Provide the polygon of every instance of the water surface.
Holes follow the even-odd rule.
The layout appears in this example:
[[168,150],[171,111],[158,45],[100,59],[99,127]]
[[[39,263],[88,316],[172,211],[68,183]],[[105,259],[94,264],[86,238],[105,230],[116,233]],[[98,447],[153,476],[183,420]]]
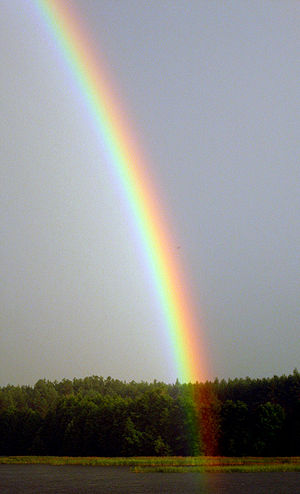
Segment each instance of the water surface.
[[82,494],[86,493],[117,494],[300,494],[300,472],[273,473],[170,473],[132,473],[128,467],[98,467],[71,465],[61,466],[39,465],[0,465],[0,494],[13,494],[17,493],[28,494]]

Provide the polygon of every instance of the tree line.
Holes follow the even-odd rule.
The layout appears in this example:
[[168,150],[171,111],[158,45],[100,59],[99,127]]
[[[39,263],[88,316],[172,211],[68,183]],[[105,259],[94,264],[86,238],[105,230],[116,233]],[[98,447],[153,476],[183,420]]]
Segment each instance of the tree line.
[[54,381],[40,380],[33,386],[7,386],[0,388],[0,455],[57,455],[80,456],[196,455],[200,454],[211,455],[238,456],[250,455],[259,456],[300,456],[300,373],[295,369],[292,375],[260,379],[233,379],[191,384],[166,384],[162,382],[124,382],[119,380],[94,376],[81,379]]

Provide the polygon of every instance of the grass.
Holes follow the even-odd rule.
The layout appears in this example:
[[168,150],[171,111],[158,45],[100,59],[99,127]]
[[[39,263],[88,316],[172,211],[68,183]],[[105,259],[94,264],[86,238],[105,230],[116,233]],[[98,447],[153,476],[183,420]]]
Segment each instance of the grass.
[[0,464],[30,464],[65,465],[104,466],[126,466],[131,468],[135,472],[163,472],[167,473],[200,472],[275,472],[300,471],[300,457],[207,457],[203,456],[195,457],[91,457],[68,457],[46,456],[2,456],[0,459]]

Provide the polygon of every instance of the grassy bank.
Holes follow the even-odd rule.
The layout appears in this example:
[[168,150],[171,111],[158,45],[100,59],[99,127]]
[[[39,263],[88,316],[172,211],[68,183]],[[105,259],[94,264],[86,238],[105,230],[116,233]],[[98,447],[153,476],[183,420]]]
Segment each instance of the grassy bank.
[[135,472],[243,472],[266,472],[275,471],[279,472],[292,471],[300,471],[300,457],[206,457],[202,456],[198,457],[115,457],[108,458],[94,457],[67,457],[45,456],[7,456],[5,457],[0,457],[0,464],[34,464],[63,465],[105,466],[128,466]]

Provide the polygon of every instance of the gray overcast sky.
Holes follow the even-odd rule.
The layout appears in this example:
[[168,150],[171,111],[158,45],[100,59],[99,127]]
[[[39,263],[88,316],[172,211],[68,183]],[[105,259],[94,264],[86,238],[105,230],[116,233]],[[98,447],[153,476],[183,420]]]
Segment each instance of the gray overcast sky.
[[[175,233],[178,254],[190,273],[194,297],[205,320],[207,347],[213,377],[254,377],[288,373],[300,364],[300,261],[299,192],[300,178],[298,137],[299,113],[299,2],[285,1],[73,0],[74,4],[108,65],[152,169]],[[71,74],[35,8],[30,0],[1,0],[0,7],[1,118],[0,123],[1,189],[1,269],[0,384],[31,384],[40,378],[57,379],[94,374],[124,379],[175,381],[176,374],[161,315],[121,192],[106,163],[83,100]]]

